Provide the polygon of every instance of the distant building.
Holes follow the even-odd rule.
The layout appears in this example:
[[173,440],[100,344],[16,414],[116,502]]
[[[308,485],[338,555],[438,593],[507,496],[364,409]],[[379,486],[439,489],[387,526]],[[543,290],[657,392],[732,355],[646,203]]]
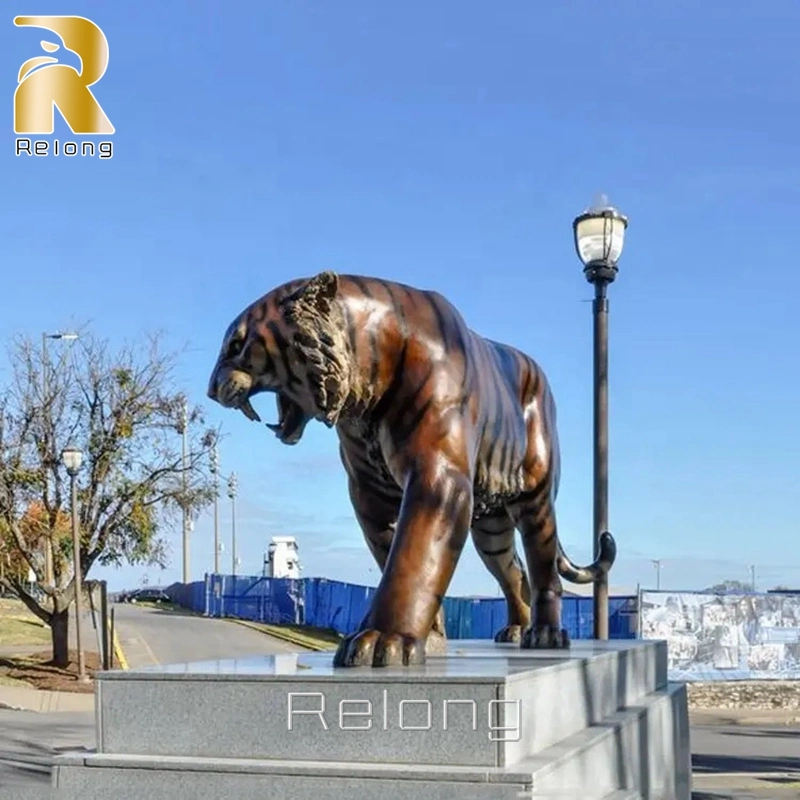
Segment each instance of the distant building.
[[286,578],[297,579],[301,577],[302,567],[300,563],[298,545],[296,538],[291,536],[278,536],[272,538],[264,558],[264,567],[263,572],[264,576],[274,578]]

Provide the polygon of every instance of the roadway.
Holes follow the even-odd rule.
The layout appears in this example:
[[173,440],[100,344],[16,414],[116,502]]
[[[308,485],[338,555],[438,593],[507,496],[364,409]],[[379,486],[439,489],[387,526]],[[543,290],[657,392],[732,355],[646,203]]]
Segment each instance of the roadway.
[[243,625],[221,619],[207,618],[183,611],[139,606],[135,604],[114,604],[114,611],[118,637],[130,668],[179,663],[265,655],[298,651],[298,647],[287,642],[279,641]]
[[748,724],[700,724],[696,721],[691,728],[695,800],[721,800],[726,797],[741,800],[749,798],[800,798],[800,726]]

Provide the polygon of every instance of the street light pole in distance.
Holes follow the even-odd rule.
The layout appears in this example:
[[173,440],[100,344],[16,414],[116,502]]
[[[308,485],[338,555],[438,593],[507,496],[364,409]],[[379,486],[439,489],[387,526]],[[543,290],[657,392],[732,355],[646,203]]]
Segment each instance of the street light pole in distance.
[[78,681],[82,683],[88,682],[88,677],[86,673],[85,658],[82,641],[82,575],[80,555],[80,525],[78,509],[77,482],[77,476],[83,462],[83,452],[74,445],[69,445],[62,451],[62,461],[67,470],[70,480],[72,533],[73,545],[73,559],[76,620],[76,642],[78,654]]

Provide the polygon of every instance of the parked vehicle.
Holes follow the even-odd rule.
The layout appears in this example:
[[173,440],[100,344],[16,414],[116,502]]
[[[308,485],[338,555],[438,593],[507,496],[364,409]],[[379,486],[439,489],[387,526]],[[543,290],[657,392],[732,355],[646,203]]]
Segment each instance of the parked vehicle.
[[141,602],[164,603],[172,602],[170,598],[162,589],[152,588],[144,588],[139,590],[138,590],[129,602]]

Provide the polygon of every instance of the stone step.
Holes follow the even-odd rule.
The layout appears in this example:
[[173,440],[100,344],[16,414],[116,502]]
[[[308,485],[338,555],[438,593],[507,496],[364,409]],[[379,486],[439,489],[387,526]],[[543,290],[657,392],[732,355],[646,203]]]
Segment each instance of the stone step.
[[534,791],[548,796],[557,793],[589,800],[598,800],[617,790],[634,790],[645,800],[691,798],[691,752],[686,684],[669,684],[666,688],[656,691],[633,706],[613,713],[600,722],[579,732],[514,766],[514,770],[530,769]]
[[[293,654],[236,660],[175,665],[99,674],[97,683],[98,751],[106,754],[290,761],[312,752],[322,762],[424,765],[449,764],[455,767],[509,767],[541,752],[666,686],[666,642],[646,641],[575,642],[569,651],[529,651],[485,641],[452,641],[445,656],[430,658],[424,667],[377,669],[332,669],[330,653]],[[153,735],[153,720],[169,720],[169,736]]]
[[[360,800],[443,800],[458,796],[459,800],[487,800],[579,798],[583,800],[690,800],[690,749],[685,685],[678,683],[652,693],[633,707],[610,714],[608,718],[517,764],[504,767],[444,766],[440,764],[377,764],[364,762],[335,763],[326,761],[213,758],[108,754],[70,755],[57,758],[53,784],[66,797],[131,799],[149,796],[190,796],[196,800],[233,796],[240,800],[271,797],[335,800],[344,792],[357,794]],[[315,752],[311,744],[304,754]]]

